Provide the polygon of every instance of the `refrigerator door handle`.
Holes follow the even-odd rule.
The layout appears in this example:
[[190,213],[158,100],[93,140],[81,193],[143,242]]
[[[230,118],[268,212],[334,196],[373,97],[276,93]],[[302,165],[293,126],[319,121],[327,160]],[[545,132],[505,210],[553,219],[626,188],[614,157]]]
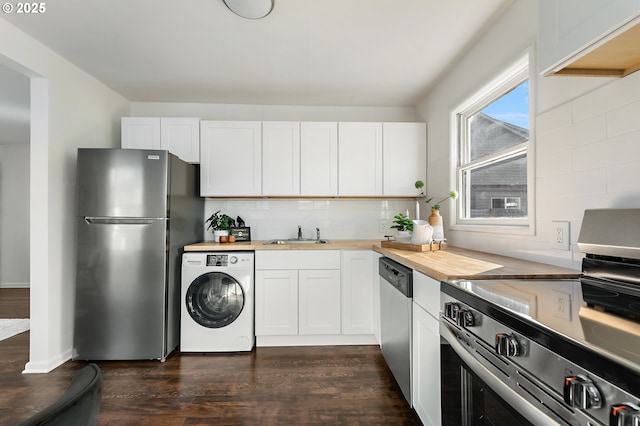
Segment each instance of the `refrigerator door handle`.
[[166,218],[122,218],[100,217],[85,217],[84,219],[87,224],[94,225],[114,225],[118,224],[123,225],[149,225],[153,224],[156,220],[163,220]]

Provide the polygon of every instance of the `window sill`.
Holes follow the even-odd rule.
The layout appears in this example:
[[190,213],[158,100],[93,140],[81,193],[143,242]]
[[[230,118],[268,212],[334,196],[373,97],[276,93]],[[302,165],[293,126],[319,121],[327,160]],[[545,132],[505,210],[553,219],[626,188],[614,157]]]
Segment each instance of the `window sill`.
[[527,235],[535,235],[535,227],[531,224],[528,223],[524,224],[476,224],[472,223],[466,224],[455,224],[450,226],[449,229],[453,231],[470,232],[476,232],[496,234]]

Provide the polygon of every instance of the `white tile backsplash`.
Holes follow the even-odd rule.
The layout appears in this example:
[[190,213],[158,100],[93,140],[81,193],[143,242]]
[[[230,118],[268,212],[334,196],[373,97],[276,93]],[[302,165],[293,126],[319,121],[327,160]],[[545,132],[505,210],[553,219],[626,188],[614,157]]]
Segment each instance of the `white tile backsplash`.
[[[242,199],[206,199],[205,204],[205,220],[214,212],[219,210],[235,218],[239,215],[251,229],[251,235],[253,240],[266,240],[278,238],[297,238],[298,225],[302,226],[303,238],[316,238],[316,228],[320,228],[321,237],[327,239],[383,239],[385,235],[393,234],[394,230],[390,229],[394,214],[410,212],[410,217],[415,218],[415,201],[406,199],[266,199],[262,200]],[[423,220],[428,210],[423,200],[420,209]],[[204,240],[212,240],[212,234],[203,230]],[[380,220],[385,220],[385,231],[380,232]]]
[[536,119],[536,130],[539,137],[544,135],[546,132],[571,125],[573,121],[571,104],[567,103],[559,106],[538,116]]
[[573,101],[573,121],[577,123],[593,116],[608,112],[637,101],[640,97],[640,73],[635,72],[622,79],[610,79],[610,83],[603,86],[591,92],[587,93]]
[[609,137],[612,137],[638,131],[640,131],[640,101],[638,101],[617,109],[607,112],[607,133]]
[[607,118],[606,114],[600,114],[580,122],[573,125],[574,129],[575,146],[587,145],[597,141],[604,140],[607,136],[607,126],[606,122]]
[[629,200],[634,200],[637,208],[637,205],[640,200],[640,161],[633,161],[628,163],[609,167],[607,169],[607,192],[617,194]]

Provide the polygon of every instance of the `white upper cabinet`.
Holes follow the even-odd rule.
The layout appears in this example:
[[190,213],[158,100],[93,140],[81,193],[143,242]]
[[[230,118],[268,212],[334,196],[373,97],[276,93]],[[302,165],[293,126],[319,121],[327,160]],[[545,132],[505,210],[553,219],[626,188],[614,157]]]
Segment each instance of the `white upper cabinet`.
[[338,126],[338,168],[339,178],[338,191],[340,196],[383,196],[382,185],[383,144],[382,133],[382,123],[374,123],[340,122]]
[[262,196],[262,122],[244,121],[201,121],[201,195],[214,197],[223,196]]
[[415,183],[418,179],[426,182],[426,123],[383,123],[383,196],[416,196],[418,192],[415,187]]
[[556,74],[579,75],[599,75],[622,76],[637,70],[640,65],[640,25],[640,0],[539,0],[538,27],[538,71],[545,75]]
[[334,122],[302,122],[300,129],[300,196],[338,196],[338,124]]
[[167,150],[184,161],[191,163],[199,163],[199,145],[200,141],[199,128],[199,118],[129,117],[121,117],[121,147],[127,149],[146,149]]
[[159,117],[121,117],[121,147],[127,149],[150,149],[157,150],[161,149],[161,126]]
[[300,122],[262,122],[262,193],[266,196],[287,196],[300,195]]
[[165,149],[179,157],[184,161],[191,163],[200,163],[200,118],[188,118],[176,117],[166,118],[162,117],[160,122],[161,126],[161,149]]
[[332,122],[252,122],[202,121],[200,129],[201,179],[201,195],[215,197],[252,196],[353,197],[416,197],[415,180],[426,180],[426,123]]

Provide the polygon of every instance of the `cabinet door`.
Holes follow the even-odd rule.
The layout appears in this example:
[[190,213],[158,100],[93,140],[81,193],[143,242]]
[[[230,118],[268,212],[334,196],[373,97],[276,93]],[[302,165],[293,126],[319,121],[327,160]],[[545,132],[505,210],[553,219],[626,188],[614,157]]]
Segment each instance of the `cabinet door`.
[[261,163],[262,159],[261,148],[261,122],[201,121],[201,196],[252,196],[261,195]]
[[338,196],[338,125],[334,122],[302,122],[301,127],[300,161],[301,173],[300,194],[304,196]]
[[161,149],[161,129],[159,117],[121,117],[121,147],[127,149],[150,149],[157,150]]
[[256,303],[255,310],[255,325],[256,335],[298,335],[298,270],[256,270],[255,277],[255,299]]
[[300,195],[300,122],[262,122],[262,195],[273,196]]
[[426,123],[383,123],[383,195],[388,196],[416,196],[418,192],[415,187],[415,183],[418,179],[426,183]]
[[342,296],[342,334],[374,334],[374,285],[379,275],[374,273],[373,260],[374,256],[372,250],[344,250],[342,254],[342,269],[341,274]]
[[184,161],[191,163],[200,163],[200,122],[199,118],[161,118],[161,149],[165,149],[177,156]]
[[341,330],[340,320],[341,316],[341,309],[340,270],[299,270],[299,331],[300,335],[309,334],[340,334]]
[[338,175],[339,181],[338,190],[340,196],[382,196],[382,123],[341,123],[337,125],[339,131],[338,146]]
[[436,426],[441,424],[440,365],[440,348],[439,321],[430,315],[414,302],[413,311],[413,405],[423,424]]

